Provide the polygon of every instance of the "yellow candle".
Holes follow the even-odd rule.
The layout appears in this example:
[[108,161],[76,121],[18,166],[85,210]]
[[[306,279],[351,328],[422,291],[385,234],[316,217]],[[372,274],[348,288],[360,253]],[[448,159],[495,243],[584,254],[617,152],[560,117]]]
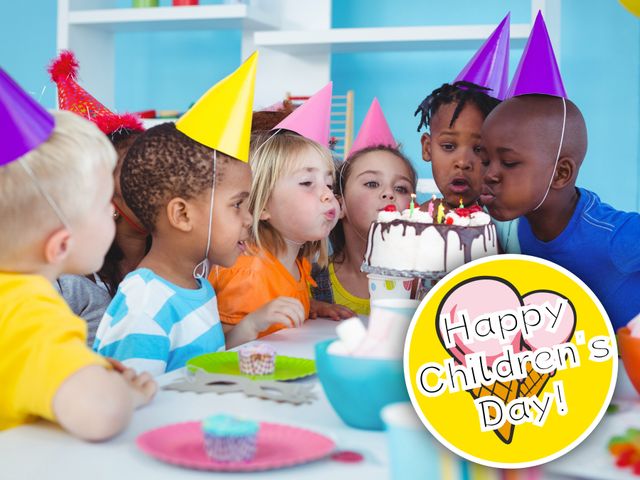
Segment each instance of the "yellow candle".
[[438,207],[437,220],[438,223],[443,223],[443,222],[445,215],[444,211],[444,207],[442,203],[440,203]]

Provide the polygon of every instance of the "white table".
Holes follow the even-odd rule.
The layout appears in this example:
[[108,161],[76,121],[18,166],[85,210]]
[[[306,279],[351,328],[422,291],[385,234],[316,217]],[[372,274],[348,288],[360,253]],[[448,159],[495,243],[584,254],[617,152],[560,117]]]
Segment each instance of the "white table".
[[[40,422],[0,432],[0,479],[63,479],[120,480],[212,478],[233,479],[256,478],[309,480],[344,479],[389,479],[389,468],[385,433],[360,430],[349,428],[339,419],[329,404],[320,385],[316,383],[314,390],[319,398],[313,404],[297,406],[252,398],[236,393],[222,395],[186,393],[160,390],[152,404],[136,412],[131,424],[125,432],[108,442],[93,444],[77,440],[52,424]],[[296,467],[249,474],[229,474],[188,470],[158,462],[139,451],[135,445],[136,437],[147,430],[177,422],[201,419],[216,412],[226,412],[260,420],[308,428],[333,438],[338,449],[356,451],[364,455],[364,462],[353,464],[344,464],[328,459]],[[582,478],[605,479],[638,479],[626,471],[616,469],[604,446],[612,435],[622,433],[629,426],[640,427],[640,403],[621,366],[616,398],[625,411],[615,415],[606,415],[603,421],[586,441],[564,457],[544,467],[543,479],[564,480]],[[300,329],[286,329],[269,336],[268,341],[283,355],[314,358],[314,345],[318,342],[335,336],[335,322],[327,320],[311,320]],[[180,376],[180,371],[160,377],[160,384],[167,384]]]
[[[245,478],[310,479],[345,478],[388,479],[387,448],[384,433],[353,429],[345,425],[337,416],[329,404],[320,385],[317,381],[314,389],[319,399],[311,404],[297,406],[247,397],[242,393],[216,394],[199,394],[160,390],[152,403],[136,412],[130,425],[125,432],[108,442],[97,444],[88,443],[75,439],[52,424],[41,422],[16,428],[0,433],[0,479],[59,479],[70,480],[81,479],[152,480],[202,478],[238,479]],[[328,459],[296,467],[251,474],[228,474],[189,470],[161,463],[139,451],[135,445],[136,437],[147,430],[177,422],[201,419],[218,412],[241,415],[261,421],[288,424],[310,429],[331,437],[336,443],[338,449],[354,450],[364,455],[364,461],[354,464],[341,463]],[[282,355],[314,358],[314,346],[317,342],[334,337],[336,323],[328,320],[310,320],[302,328],[282,330],[270,336],[268,340]],[[164,385],[175,378],[177,374],[169,374],[159,379]]]

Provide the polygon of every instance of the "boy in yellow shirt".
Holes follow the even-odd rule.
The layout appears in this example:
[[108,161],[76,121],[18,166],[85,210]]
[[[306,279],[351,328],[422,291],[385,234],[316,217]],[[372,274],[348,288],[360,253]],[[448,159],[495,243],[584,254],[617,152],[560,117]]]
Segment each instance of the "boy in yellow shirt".
[[103,440],[116,434],[127,425],[134,409],[149,402],[156,390],[156,385],[147,374],[140,375],[94,353],[86,347],[86,323],[74,315],[51,284],[61,273],[84,274],[98,270],[114,235],[112,199],[115,152],[106,138],[93,124],[72,113],[62,112],[48,113],[33,100],[0,68],[0,132],[4,140],[0,146],[0,215],[3,229],[0,235],[0,380],[3,389],[0,398],[0,430],[18,426],[40,417],[57,423],[74,435],[87,440]]

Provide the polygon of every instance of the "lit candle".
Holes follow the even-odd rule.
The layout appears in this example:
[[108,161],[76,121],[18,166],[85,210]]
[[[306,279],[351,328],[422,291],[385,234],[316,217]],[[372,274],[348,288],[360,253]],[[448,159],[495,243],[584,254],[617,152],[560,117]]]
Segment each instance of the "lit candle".
[[459,206],[460,208],[464,208],[463,200],[461,196],[459,200]]
[[414,211],[415,205],[415,201],[416,195],[415,193],[411,193],[410,208],[410,219],[412,216]]
[[444,219],[445,215],[444,211],[444,207],[442,203],[440,203],[438,207],[437,221],[438,223],[442,223]]

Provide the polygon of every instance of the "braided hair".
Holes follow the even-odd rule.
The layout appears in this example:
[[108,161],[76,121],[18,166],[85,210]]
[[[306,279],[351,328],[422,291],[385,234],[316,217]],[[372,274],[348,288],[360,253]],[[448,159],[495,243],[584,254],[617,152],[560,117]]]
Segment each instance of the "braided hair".
[[445,83],[439,88],[435,90],[424,99],[418,107],[414,114],[416,117],[420,112],[420,122],[417,129],[419,133],[423,126],[426,128],[430,125],[431,120],[441,106],[446,104],[457,103],[456,107],[452,116],[449,126],[451,128],[466,104],[470,102],[477,106],[485,118],[501,101],[489,96],[488,91],[491,89],[464,81],[459,81],[452,84]]

